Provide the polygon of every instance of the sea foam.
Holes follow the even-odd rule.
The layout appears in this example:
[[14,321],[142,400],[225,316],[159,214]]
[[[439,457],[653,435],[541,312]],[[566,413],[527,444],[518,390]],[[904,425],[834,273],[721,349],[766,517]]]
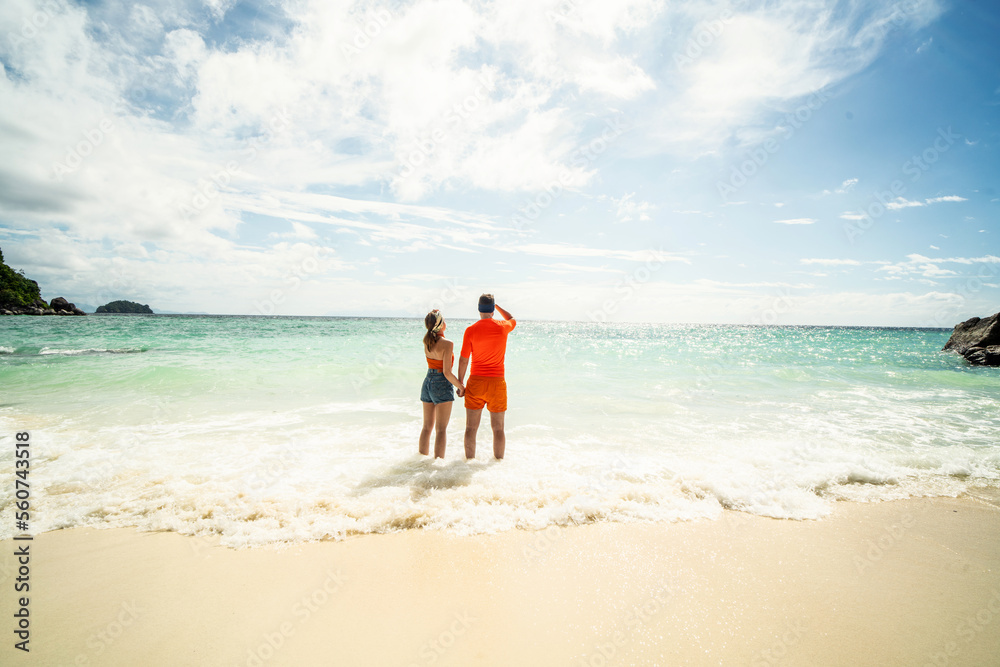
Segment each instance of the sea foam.
[[[28,364],[11,354],[0,360],[6,405],[0,406],[0,433],[32,432],[32,533],[72,526],[125,527],[219,536],[224,544],[240,547],[416,529],[442,530],[464,535],[601,522],[712,520],[740,513],[795,520],[821,520],[836,503],[959,494],[973,487],[1000,486],[1000,414],[992,369],[971,369],[958,356],[938,353],[947,331],[593,326],[521,322],[508,342],[507,452],[504,462],[492,461],[489,427],[480,428],[477,460],[466,462],[462,449],[464,414],[460,398],[454,406],[445,461],[416,455],[422,410],[418,397],[424,368],[417,321],[220,318],[97,319],[78,324],[73,343],[54,327],[49,339],[36,327],[22,337],[0,336],[1,349],[47,349]],[[0,472],[13,470],[13,447],[0,449]],[[14,498],[8,485],[0,490],[0,511],[9,510]],[[453,321],[451,335],[460,340],[463,323]],[[0,523],[0,537],[11,537],[12,525]],[[145,350],[148,354],[106,354],[113,350]]]

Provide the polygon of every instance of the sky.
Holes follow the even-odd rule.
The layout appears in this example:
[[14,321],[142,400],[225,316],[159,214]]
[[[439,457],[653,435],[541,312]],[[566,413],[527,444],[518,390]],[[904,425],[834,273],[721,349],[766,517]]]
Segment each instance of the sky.
[[148,304],[157,312],[278,315],[413,316],[439,307],[446,317],[475,318],[478,294],[489,292],[520,320],[946,327],[1000,310],[1000,115],[1000,4],[923,0],[893,2],[577,0],[339,2],[329,0],[118,2],[3,0],[0,9],[0,241],[6,262],[39,282],[44,296],[94,306],[122,298]]

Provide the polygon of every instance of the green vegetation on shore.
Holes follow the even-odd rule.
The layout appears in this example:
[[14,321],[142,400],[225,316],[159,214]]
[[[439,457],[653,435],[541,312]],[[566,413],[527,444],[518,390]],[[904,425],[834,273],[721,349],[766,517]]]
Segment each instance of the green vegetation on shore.
[[48,306],[41,298],[38,283],[24,276],[23,272],[15,271],[4,263],[2,249],[0,249],[0,308],[25,307],[35,305],[41,305],[46,308]]

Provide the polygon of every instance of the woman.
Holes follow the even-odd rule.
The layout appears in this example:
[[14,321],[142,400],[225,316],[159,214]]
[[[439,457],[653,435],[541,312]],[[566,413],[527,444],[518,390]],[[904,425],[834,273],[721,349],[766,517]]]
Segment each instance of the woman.
[[444,458],[446,443],[446,433],[452,410],[454,399],[452,384],[456,387],[459,398],[463,396],[465,389],[452,370],[454,360],[453,353],[454,343],[444,338],[446,324],[440,312],[435,309],[425,316],[426,335],[423,340],[425,353],[428,365],[428,372],[421,389],[421,400],[423,404],[423,425],[419,440],[419,454],[428,455],[431,429],[436,432],[434,453],[435,458]]

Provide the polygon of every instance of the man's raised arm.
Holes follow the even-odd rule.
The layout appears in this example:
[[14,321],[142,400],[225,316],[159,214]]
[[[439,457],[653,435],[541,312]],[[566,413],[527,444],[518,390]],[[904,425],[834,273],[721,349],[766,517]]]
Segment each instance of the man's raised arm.
[[494,304],[495,309],[498,311],[505,320],[510,320],[514,319],[512,315],[506,310],[498,305]]

